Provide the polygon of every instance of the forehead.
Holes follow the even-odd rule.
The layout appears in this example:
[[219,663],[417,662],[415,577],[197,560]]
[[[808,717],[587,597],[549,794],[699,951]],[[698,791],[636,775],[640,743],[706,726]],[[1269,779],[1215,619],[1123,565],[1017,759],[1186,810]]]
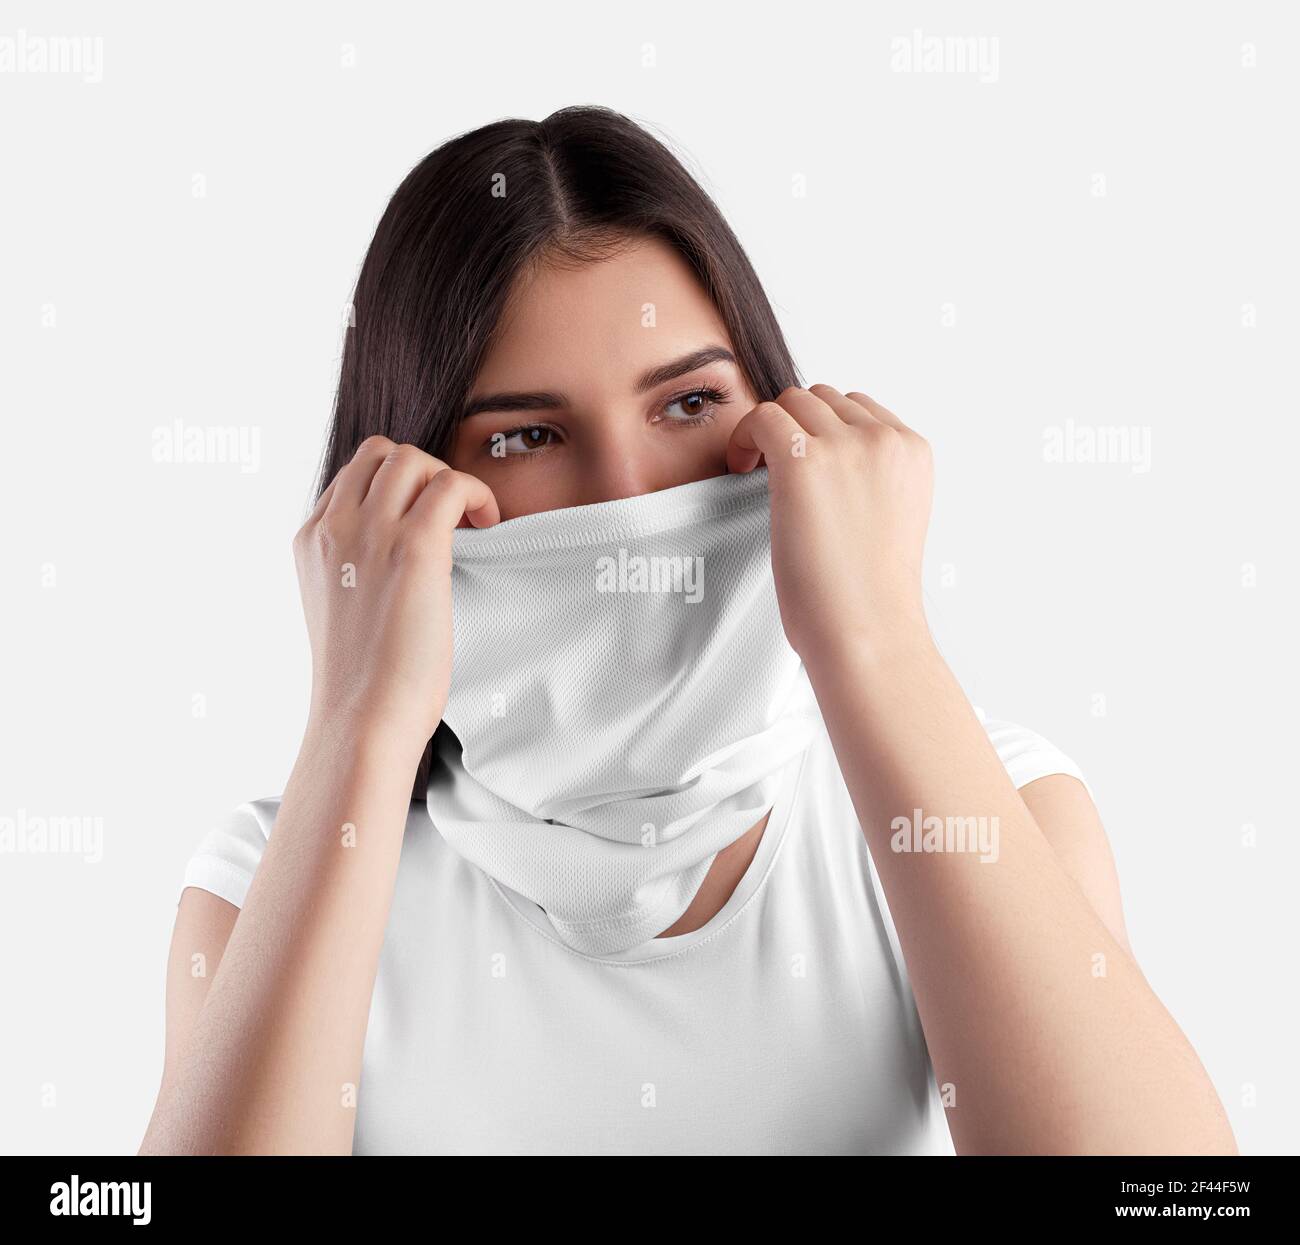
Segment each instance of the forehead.
[[588,383],[599,383],[597,377],[620,383],[646,366],[712,342],[731,345],[722,320],[691,267],[675,249],[659,239],[638,239],[606,259],[574,266],[545,264],[520,279],[474,388],[488,390],[547,384],[563,387],[566,377],[581,376]]

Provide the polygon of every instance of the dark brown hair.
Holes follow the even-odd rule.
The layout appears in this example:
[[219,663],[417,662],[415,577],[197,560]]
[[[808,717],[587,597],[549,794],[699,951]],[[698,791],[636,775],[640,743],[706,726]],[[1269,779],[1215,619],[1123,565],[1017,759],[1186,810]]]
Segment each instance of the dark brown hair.
[[[630,118],[602,106],[571,106],[540,121],[505,118],[460,135],[434,149],[401,181],[378,225],[357,280],[344,346],[334,413],[317,489],[317,496],[367,437],[376,433],[444,457],[517,278],[544,262],[582,263],[600,259],[631,238],[657,237],[675,248],[694,270],[726,325],[741,372],[759,401],[801,381],[768,299],[742,247],[712,200],[666,145]],[[433,740],[416,774],[415,798],[423,800]]]

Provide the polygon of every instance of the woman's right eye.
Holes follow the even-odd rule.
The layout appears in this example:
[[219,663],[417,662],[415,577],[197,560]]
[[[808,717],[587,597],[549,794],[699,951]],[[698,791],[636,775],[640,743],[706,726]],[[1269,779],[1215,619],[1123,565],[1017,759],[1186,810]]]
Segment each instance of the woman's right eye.
[[554,430],[544,425],[529,425],[519,427],[511,430],[492,434],[489,442],[490,452],[493,457],[504,457],[510,455],[529,454],[548,447],[555,435]]

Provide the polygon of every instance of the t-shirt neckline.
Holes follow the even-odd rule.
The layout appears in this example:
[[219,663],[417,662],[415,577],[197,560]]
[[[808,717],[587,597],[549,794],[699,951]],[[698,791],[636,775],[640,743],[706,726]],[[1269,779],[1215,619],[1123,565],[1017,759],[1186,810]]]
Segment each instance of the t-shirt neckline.
[[754,856],[729,898],[715,915],[698,929],[669,937],[655,937],[624,951],[595,955],[575,950],[560,939],[540,906],[488,875],[488,879],[497,892],[514,911],[544,936],[569,953],[595,962],[626,964],[652,962],[681,954],[715,937],[732,922],[757,894],[769,873],[787,829],[795,796],[811,745],[787,762],[767,823]]

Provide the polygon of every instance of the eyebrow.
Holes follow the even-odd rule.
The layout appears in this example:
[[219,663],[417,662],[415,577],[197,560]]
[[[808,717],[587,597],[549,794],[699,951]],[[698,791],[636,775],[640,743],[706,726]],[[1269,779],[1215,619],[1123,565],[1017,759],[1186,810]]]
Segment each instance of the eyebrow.
[[[563,393],[554,391],[502,392],[488,394],[469,400],[461,416],[462,420],[487,411],[528,411],[551,410],[568,406],[568,399]],[[644,393],[670,380],[713,363],[737,363],[732,351],[713,344],[647,370],[638,379],[635,386],[636,392]]]

